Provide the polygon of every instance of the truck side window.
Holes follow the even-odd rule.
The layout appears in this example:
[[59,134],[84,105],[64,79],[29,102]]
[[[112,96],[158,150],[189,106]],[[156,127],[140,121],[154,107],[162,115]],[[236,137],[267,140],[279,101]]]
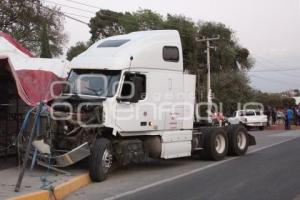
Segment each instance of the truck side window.
[[124,81],[121,92],[121,97],[130,97],[132,94],[133,96],[132,91],[132,84],[133,74],[126,74],[124,80]]
[[[146,76],[142,74],[126,74],[125,77],[123,86],[121,92],[121,97],[125,98],[129,98],[135,96],[136,96],[136,101],[145,99],[146,95]],[[136,89],[134,90],[133,91],[133,86]],[[134,92],[136,93],[138,94],[134,94]],[[137,84],[139,85],[136,85]]]
[[163,58],[165,61],[174,62],[178,62],[179,60],[179,51],[177,47],[175,46],[164,46],[163,49]]
[[252,111],[247,111],[246,114],[246,116],[254,116],[256,114]]
[[137,84],[139,85],[134,85],[135,87],[135,92],[138,92],[138,100],[144,100],[146,97],[146,76],[142,74],[136,74],[135,76],[137,77],[134,77],[140,80],[133,84]]
[[143,80],[142,83],[142,89],[140,95],[140,100],[144,100],[146,97],[146,76],[144,75],[139,75],[142,79]]

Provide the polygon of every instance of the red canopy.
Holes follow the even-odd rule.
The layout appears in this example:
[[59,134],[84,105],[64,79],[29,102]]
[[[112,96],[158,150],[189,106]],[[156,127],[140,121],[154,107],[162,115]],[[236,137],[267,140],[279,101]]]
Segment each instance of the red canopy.
[[35,106],[38,102],[42,101],[46,102],[54,98],[54,95],[59,95],[62,88],[60,84],[58,84],[54,87],[50,86],[57,81],[61,81],[65,79],[67,75],[66,71],[66,67],[69,62],[62,59],[53,59],[33,58],[32,53],[24,47],[9,35],[2,32],[0,32],[0,55],[1,67],[3,67],[11,73],[15,81],[18,91],[19,95],[25,103],[31,106]]

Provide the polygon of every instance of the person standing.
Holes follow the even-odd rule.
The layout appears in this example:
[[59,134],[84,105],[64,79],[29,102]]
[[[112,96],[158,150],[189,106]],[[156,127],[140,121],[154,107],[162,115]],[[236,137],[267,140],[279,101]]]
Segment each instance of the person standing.
[[290,128],[291,122],[293,121],[294,117],[294,113],[291,107],[290,106],[287,110],[287,118],[289,126],[289,130]]
[[271,115],[270,108],[268,105],[265,110],[264,114],[267,115],[267,127],[271,126],[270,125],[270,117]]
[[296,126],[300,125],[300,118],[299,107],[297,106],[295,106],[293,111],[294,113],[294,121]]
[[293,112],[293,120],[295,125],[297,126],[298,124],[298,117],[297,110],[297,106],[294,106],[292,110]]
[[275,107],[273,107],[271,112],[272,120],[272,124],[275,125],[277,120],[277,112]]
[[285,130],[289,130],[290,128],[290,126],[288,116],[288,112],[286,108],[284,111],[284,116],[285,126]]

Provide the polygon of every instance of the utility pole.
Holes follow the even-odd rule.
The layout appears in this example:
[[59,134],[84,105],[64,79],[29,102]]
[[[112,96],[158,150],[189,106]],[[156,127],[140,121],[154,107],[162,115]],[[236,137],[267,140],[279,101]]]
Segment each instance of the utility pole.
[[207,111],[208,115],[208,122],[211,123],[212,121],[211,117],[212,113],[211,114],[212,106],[212,100],[211,83],[211,74],[210,57],[210,49],[214,49],[217,47],[211,46],[210,45],[210,41],[212,41],[219,40],[220,38],[219,36],[214,38],[208,38],[198,39],[195,41],[200,42],[206,42],[207,50],[206,48],[207,58],[207,67],[208,71],[207,76],[207,99],[208,107]]

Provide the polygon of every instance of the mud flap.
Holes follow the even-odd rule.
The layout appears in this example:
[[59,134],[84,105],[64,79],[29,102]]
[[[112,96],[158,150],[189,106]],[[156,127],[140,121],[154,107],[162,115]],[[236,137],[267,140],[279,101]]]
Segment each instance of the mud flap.
[[251,135],[248,133],[249,145],[249,146],[256,145],[256,141],[255,137]]

